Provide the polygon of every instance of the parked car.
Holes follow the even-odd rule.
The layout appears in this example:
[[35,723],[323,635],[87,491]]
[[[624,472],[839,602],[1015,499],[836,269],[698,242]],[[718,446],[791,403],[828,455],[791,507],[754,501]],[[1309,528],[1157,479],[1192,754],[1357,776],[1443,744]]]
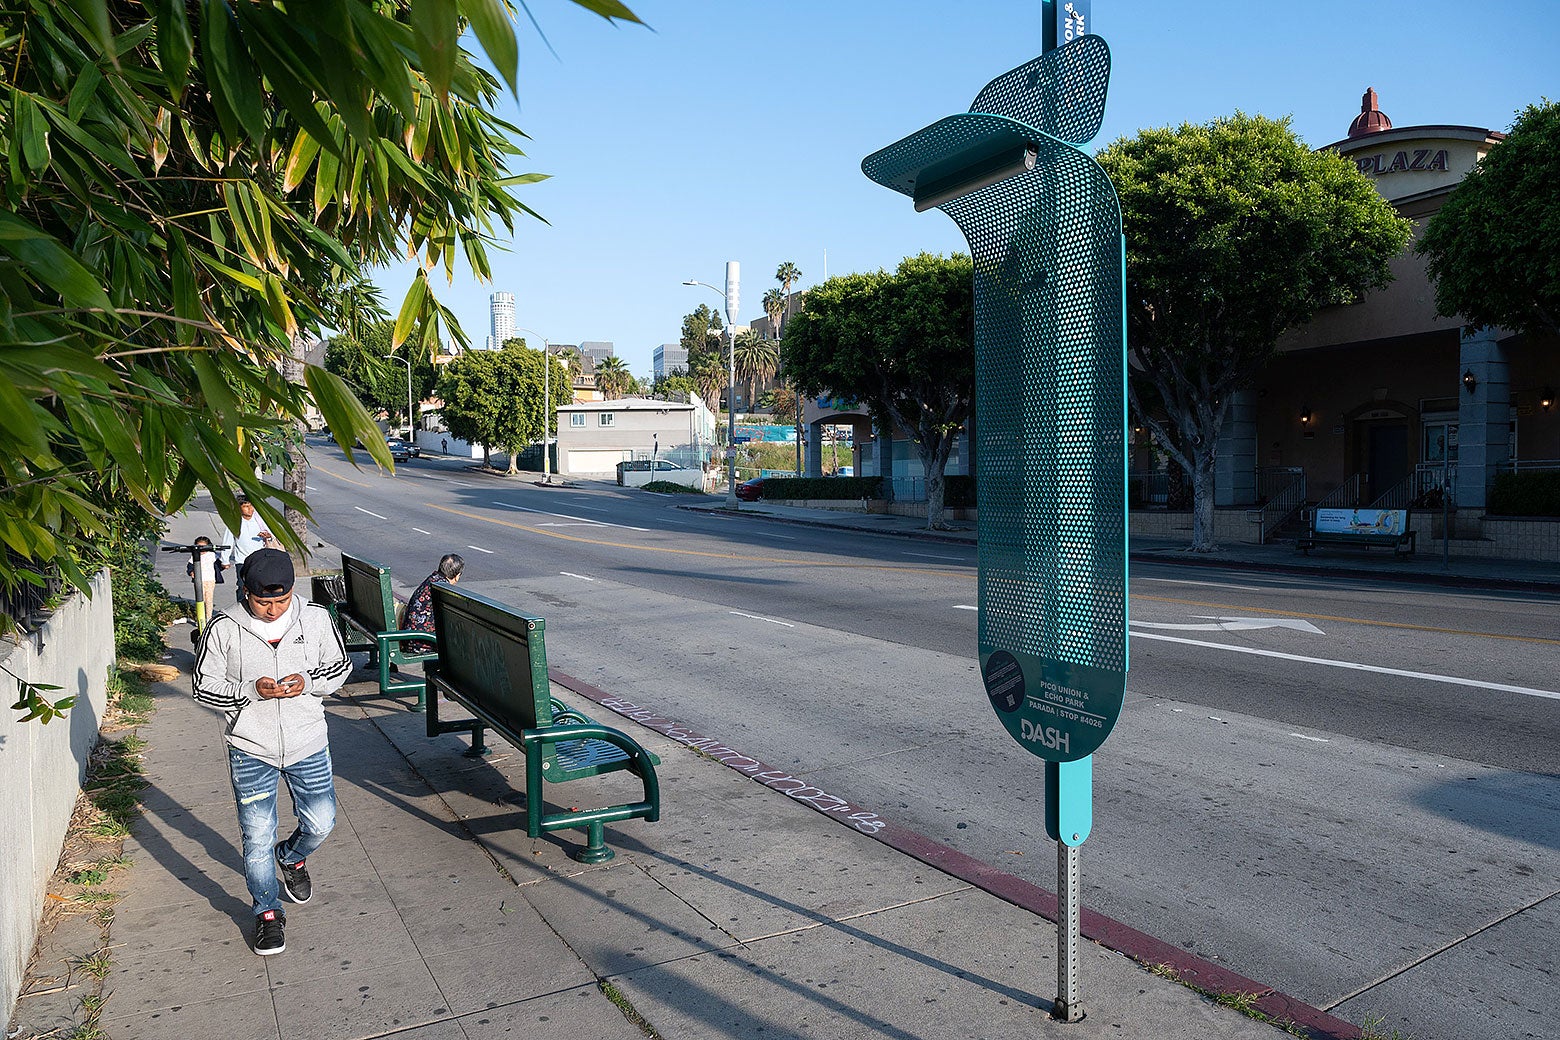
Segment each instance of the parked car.
[[386,440],[386,445],[394,462],[403,462],[418,454],[414,447],[399,439],[390,438]]
[[762,496],[762,487],[765,481],[765,477],[758,477],[746,481],[738,485],[735,493],[737,498],[742,501],[758,501]]
[[628,472],[642,472],[649,473],[653,470],[649,480],[669,479],[677,483],[687,484],[691,481],[685,475],[695,472],[670,460],[662,459],[642,460],[628,460],[617,463],[616,468],[617,484],[625,485],[624,474]]
[[403,439],[399,437],[387,438],[387,446],[399,444],[403,446],[408,454],[411,458],[420,458],[421,454],[420,447],[413,441]]

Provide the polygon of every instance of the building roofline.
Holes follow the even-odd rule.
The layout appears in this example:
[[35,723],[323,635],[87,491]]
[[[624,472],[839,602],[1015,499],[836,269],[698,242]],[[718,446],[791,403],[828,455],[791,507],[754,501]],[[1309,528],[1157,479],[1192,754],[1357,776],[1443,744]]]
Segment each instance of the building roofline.
[[609,401],[581,402],[559,406],[554,410],[558,412],[571,411],[600,411],[607,410],[640,411],[694,410],[694,406],[687,402],[664,401],[639,398],[625,398]]
[[1343,154],[1405,140],[1432,138],[1478,141],[1494,144],[1504,140],[1506,136],[1504,132],[1478,127],[1446,124],[1429,124],[1427,125],[1395,127],[1333,142],[1317,150],[1331,149]]

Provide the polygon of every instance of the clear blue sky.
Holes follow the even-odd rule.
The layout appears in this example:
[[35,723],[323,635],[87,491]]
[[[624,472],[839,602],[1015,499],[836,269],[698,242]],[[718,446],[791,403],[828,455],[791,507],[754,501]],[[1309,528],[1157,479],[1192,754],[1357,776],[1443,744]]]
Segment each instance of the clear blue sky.
[[[780,262],[795,262],[807,287],[828,275],[893,267],[907,253],[966,249],[952,222],[938,212],[916,214],[906,198],[870,183],[858,168],[865,155],[943,116],[965,110],[983,83],[1041,52],[1039,0],[750,3],[743,0],[626,0],[648,26],[614,26],[562,0],[527,0],[556,58],[522,14],[519,104],[506,94],[502,114],[531,137],[513,171],[548,173],[551,179],[518,191],[550,224],[524,220],[506,252],[494,253],[494,283],[480,283],[460,268],[452,285],[436,274],[432,285],[479,346],[488,332],[488,293],[501,289],[516,294],[516,321],[556,342],[611,340],[636,376],[649,372],[653,347],[677,340],[682,316],[701,303],[720,306],[719,297],[682,279],[722,284],[727,259],[742,263],[741,322],[763,316],[761,300]],[[1291,117],[1297,134],[1313,148],[1342,139],[1368,86],[1396,126],[1454,124],[1505,130],[1517,109],[1542,97],[1560,98],[1560,5],[1551,0],[1475,4],[1460,0],[1379,0],[1349,4],[1093,0],[1094,30],[1110,44],[1114,64],[1104,126],[1096,146],[1151,126],[1207,121],[1236,111]],[[394,311],[411,274],[409,268],[383,272],[379,280]]]

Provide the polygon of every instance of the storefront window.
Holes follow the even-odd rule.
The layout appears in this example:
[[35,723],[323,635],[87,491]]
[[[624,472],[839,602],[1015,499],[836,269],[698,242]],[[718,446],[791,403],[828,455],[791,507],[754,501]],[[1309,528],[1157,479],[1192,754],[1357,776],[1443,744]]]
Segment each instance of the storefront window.
[[1427,422],[1423,425],[1424,439],[1422,451],[1422,461],[1436,463],[1444,461],[1455,462],[1458,457],[1458,425],[1453,422]]

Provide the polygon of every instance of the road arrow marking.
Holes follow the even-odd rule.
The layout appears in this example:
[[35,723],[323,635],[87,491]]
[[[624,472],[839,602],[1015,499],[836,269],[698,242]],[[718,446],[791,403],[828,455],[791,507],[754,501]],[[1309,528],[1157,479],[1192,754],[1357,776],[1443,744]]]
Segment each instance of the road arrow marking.
[[1246,617],[1218,617],[1202,615],[1192,616],[1206,618],[1213,623],[1187,624],[1149,622],[1133,619],[1130,624],[1134,627],[1180,631],[1221,631],[1230,632],[1279,628],[1320,635],[1326,634],[1308,621],[1297,619]]

